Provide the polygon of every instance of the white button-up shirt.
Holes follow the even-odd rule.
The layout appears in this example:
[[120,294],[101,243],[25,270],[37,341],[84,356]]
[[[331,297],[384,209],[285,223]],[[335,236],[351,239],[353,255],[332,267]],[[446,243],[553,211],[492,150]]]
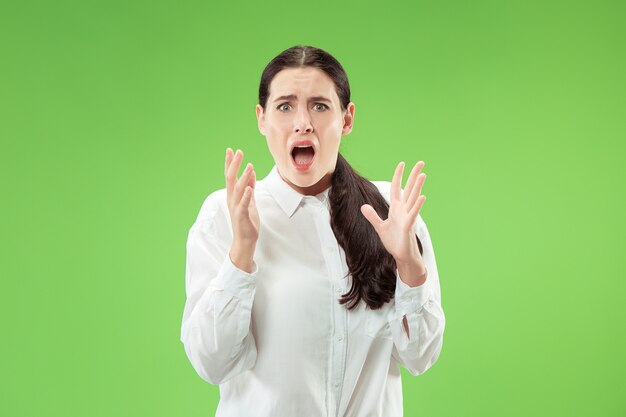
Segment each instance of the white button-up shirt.
[[[343,250],[338,244],[330,225],[328,189],[315,196],[304,196],[293,189],[280,177],[275,164],[270,173],[256,184],[255,197],[261,224],[254,259],[254,269],[250,274],[234,266],[229,255],[232,239],[232,231],[225,189],[216,190],[206,198],[188,235],[186,266],[186,302],[182,319],[181,340],[192,366],[202,379],[212,384],[219,384],[220,396],[216,417],[394,417],[403,415],[400,364],[414,376],[423,373],[435,363],[442,348],[445,318],[441,303],[440,288],[433,246],[424,222],[419,214],[413,227],[422,244],[428,280],[420,286],[410,287],[401,281],[397,271],[395,297],[378,310],[368,309],[363,301],[351,312],[337,300],[352,287]],[[372,181],[389,203],[391,182],[387,181]],[[403,327],[404,315],[408,323],[410,338]]]

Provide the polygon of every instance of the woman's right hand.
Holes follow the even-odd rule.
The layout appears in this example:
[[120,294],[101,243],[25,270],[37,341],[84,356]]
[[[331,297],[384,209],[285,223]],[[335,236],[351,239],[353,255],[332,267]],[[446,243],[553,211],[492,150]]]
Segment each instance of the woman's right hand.
[[235,265],[244,270],[251,272],[252,268],[252,260],[259,234],[260,221],[254,196],[256,177],[252,164],[248,163],[241,177],[237,180],[237,176],[243,157],[243,152],[239,150],[234,154],[231,148],[226,149],[225,173],[227,196],[227,203],[230,214],[233,232],[233,241],[231,249],[231,259]]

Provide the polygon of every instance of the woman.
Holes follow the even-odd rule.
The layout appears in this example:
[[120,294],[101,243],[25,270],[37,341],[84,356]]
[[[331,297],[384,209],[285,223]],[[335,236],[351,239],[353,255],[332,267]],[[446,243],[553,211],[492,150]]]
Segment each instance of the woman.
[[338,152],[341,138],[352,131],[355,105],[350,100],[349,83],[341,64],[325,51],[308,46],[295,46],[284,51],[269,63],[262,74],[256,110],[259,130],[265,137],[275,165],[266,177],[258,182],[251,163],[237,179],[244,153],[227,149],[225,165],[226,188],[208,195],[187,237],[186,300],[180,337],[190,362],[203,380],[221,386],[217,417],[402,416],[402,392],[399,364],[416,376],[430,368],[441,352],[445,322],[434,252],[426,225],[418,213],[426,197],[420,194],[425,177],[422,160],[413,167],[404,190],[401,185],[404,163],[399,163],[391,181],[370,181],[358,175]]

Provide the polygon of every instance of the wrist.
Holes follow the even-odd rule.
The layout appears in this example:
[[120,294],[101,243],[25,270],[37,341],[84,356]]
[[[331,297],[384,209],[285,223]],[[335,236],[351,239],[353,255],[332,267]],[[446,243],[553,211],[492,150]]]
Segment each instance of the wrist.
[[238,268],[246,272],[251,273],[254,268],[254,263],[253,259],[256,245],[254,244],[243,244],[238,242],[234,242],[229,252],[230,259],[233,264]]
[[419,286],[425,283],[427,276],[427,271],[425,265],[416,261],[411,261],[407,262],[396,262],[397,269],[401,280],[410,287],[414,287]]

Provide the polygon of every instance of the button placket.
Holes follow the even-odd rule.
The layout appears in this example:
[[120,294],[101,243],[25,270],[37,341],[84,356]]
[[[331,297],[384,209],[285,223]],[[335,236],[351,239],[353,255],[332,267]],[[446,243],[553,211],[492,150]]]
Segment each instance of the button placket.
[[345,369],[345,358],[347,350],[346,336],[347,322],[347,310],[338,302],[338,298],[344,291],[341,283],[342,261],[339,255],[334,234],[330,225],[330,212],[320,201],[311,205],[319,216],[315,216],[316,225],[318,229],[322,254],[326,262],[332,291],[328,294],[332,297],[332,326],[330,343],[331,355],[329,374],[331,400],[329,404],[329,415],[335,415],[340,404],[341,387]]

